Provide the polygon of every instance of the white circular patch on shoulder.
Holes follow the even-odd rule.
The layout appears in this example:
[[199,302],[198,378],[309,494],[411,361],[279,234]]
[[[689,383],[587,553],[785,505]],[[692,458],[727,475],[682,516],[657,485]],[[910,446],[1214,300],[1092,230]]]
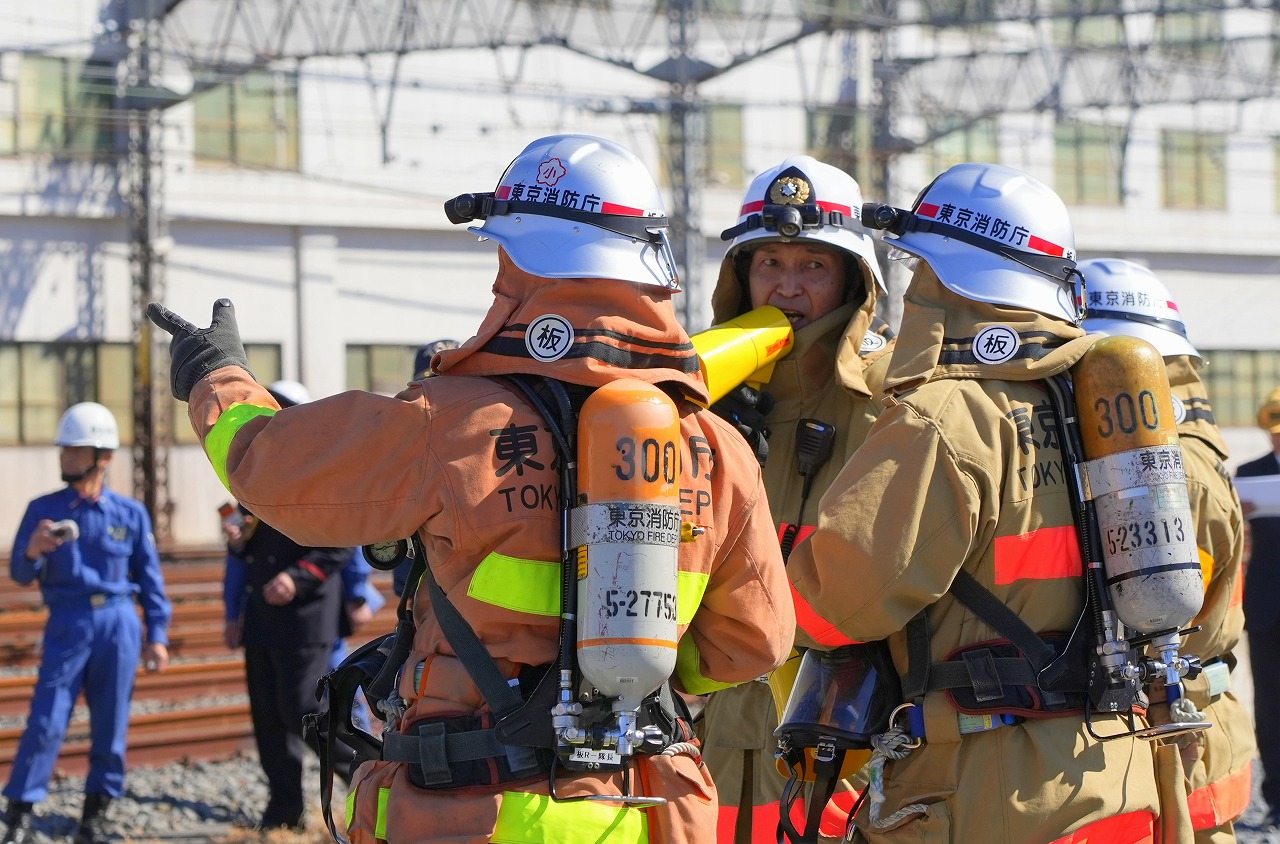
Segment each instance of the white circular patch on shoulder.
[[573,329],[568,320],[561,316],[553,314],[547,314],[537,318],[530,323],[525,334],[525,345],[531,357],[542,362],[551,362],[564,357],[572,346],[574,335]]
[[860,351],[861,356],[884,349],[888,342],[884,336],[877,333],[870,332],[865,334],[861,342]]
[[973,353],[979,362],[990,365],[1003,363],[1013,358],[1020,348],[1020,340],[1016,331],[1008,326],[998,324],[989,326],[978,333],[973,342]]
[[1175,425],[1182,425],[1185,421],[1187,417],[1187,409],[1185,404],[1177,395],[1171,395],[1174,413]]

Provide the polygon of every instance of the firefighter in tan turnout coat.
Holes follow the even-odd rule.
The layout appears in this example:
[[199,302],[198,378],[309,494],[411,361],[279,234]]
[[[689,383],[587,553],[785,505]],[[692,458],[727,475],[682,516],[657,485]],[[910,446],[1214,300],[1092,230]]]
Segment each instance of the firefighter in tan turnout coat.
[[[1073,630],[1084,604],[1082,565],[1056,420],[1043,379],[1068,370],[1098,338],[1081,331],[1082,292],[1074,266],[1074,234],[1063,203],[1050,189],[1023,173],[1000,165],[962,164],[949,169],[923,190],[911,209],[864,209],[863,222],[890,231],[887,241],[918,258],[886,380],[887,404],[867,438],[822,499],[818,530],[792,553],[788,568],[802,617],[813,612],[851,640],[888,642],[905,693],[927,688],[898,724],[922,741],[919,747],[883,764],[882,803],[873,796],[858,810],[854,840],[1026,844],[1154,841],[1160,807],[1152,753],[1147,742],[1128,736],[1101,743],[1088,734],[1080,710],[1001,682],[1003,675],[987,673],[992,655],[1012,657],[994,626],[959,600],[954,589],[961,581],[985,591],[1042,641]],[[954,659],[974,685],[942,688],[919,682],[922,663],[934,671]],[[952,700],[996,700],[983,714],[962,716]],[[1119,733],[1124,722],[1118,716],[1094,715],[1097,729]]]
[[[559,842],[575,840],[691,844],[713,840],[717,813],[716,791],[689,733],[648,735],[626,772],[547,769],[545,761],[514,750],[493,732],[493,710],[434,607],[451,605],[471,627],[507,686],[527,696],[526,677],[556,666],[559,633],[561,552],[560,461],[536,400],[500,376],[545,376],[559,380],[572,400],[626,377],[661,387],[678,408],[679,516],[689,529],[678,551],[678,594],[652,603],[653,612],[679,622],[674,689],[693,694],[752,679],[782,663],[792,644],[795,617],[757,463],[742,439],[726,422],[694,404],[707,398],[692,345],[674,315],[671,298],[677,287],[657,189],[641,162],[617,144],[591,136],[561,135],[534,141],[511,163],[493,194],[465,195],[450,205],[451,215],[485,221],[474,230],[500,245],[493,306],[473,339],[435,358],[435,373],[393,398],[353,391],[281,411],[249,373],[229,302],[215,304],[213,325],[201,330],[156,305],[151,318],[173,334],[172,382],[218,474],[254,512],[299,540],[323,544],[358,544],[415,534],[424,542],[429,568],[414,602],[416,635],[398,687],[406,708],[393,743],[420,742],[420,756],[364,763],[353,779],[349,823],[352,842]],[[651,807],[565,798],[625,794],[667,800]],[[629,457],[621,450],[605,457],[622,473]],[[438,583],[447,603],[428,598],[429,583]]]
[[[891,332],[873,310],[884,285],[871,236],[859,220],[863,196],[856,181],[845,172],[807,156],[792,156],[756,176],[743,199],[737,224],[721,236],[732,242],[723,261],[712,301],[715,323],[722,323],[758,306],[773,305],[787,314],[795,331],[793,348],[776,366],[765,388],[769,410],[759,418],[769,431],[763,472],[774,521],[785,548],[806,537],[816,523],[819,498],[868,431],[878,408],[863,377],[863,367],[891,349]],[[775,842],[783,783],[775,765],[777,712],[768,684],[756,681],[710,695],[699,731],[704,741],[704,755],[721,795],[720,842]],[[842,838],[851,791],[840,791],[824,835]],[[809,443],[825,449],[826,459],[818,465],[801,465],[796,439],[801,430]],[[750,424],[734,407],[715,407],[741,424]],[[791,234],[782,234],[789,213],[797,223]],[[830,646],[845,643],[838,635],[823,641]],[[802,618],[797,643],[806,644]]]
[[[1233,821],[1247,809],[1252,793],[1251,764],[1257,751],[1251,717],[1230,687],[1236,660],[1232,653],[1243,632],[1243,518],[1240,502],[1224,464],[1229,454],[1198,371],[1204,361],[1188,337],[1182,318],[1167,288],[1150,269],[1125,260],[1109,258],[1081,262],[1079,267],[1086,280],[1088,303],[1083,327],[1090,332],[1135,336],[1150,342],[1164,357],[1176,406],[1180,406],[1178,432],[1190,493],[1189,498],[1196,525],[1197,544],[1206,586],[1204,605],[1194,623],[1203,629],[1187,638],[1186,650],[1200,656],[1206,668],[1200,677],[1184,682],[1188,699],[1215,727],[1179,739],[1190,820],[1197,844],[1226,844],[1235,840]],[[1153,701],[1152,718],[1169,721],[1168,705]]]

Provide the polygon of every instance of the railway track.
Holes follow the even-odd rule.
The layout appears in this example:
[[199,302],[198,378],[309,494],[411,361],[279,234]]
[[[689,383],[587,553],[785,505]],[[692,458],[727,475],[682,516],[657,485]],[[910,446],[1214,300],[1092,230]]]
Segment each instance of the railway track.
[[[222,642],[222,558],[207,552],[187,559],[164,559],[166,588],[175,609],[170,631],[171,666],[162,674],[137,673],[134,703],[145,703],[148,710],[131,718],[127,760],[130,766],[159,766],[184,760],[217,760],[254,746],[241,653],[229,651]],[[0,664],[14,672],[0,676],[0,722],[12,725],[0,728],[0,781],[7,780],[28,711],[47,613],[36,588],[0,590]],[[82,776],[88,771],[88,722],[79,706],[58,759],[57,769],[66,775]],[[353,647],[395,628],[395,606],[390,573],[375,572],[372,578],[389,602],[359,634],[348,640]]]

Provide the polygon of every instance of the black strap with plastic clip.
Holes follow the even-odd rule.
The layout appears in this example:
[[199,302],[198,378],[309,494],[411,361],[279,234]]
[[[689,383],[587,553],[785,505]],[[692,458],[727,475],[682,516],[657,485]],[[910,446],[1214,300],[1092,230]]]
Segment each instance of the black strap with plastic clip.
[[[333,778],[341,761],[350,764],[352,771],[360,762],[380,759],[383,742],[355,725],[353,717],[355,695],[363,688],[367,690],[388,659],[392,649],[393,632],[368,642],[347,657],[338,668],[322,677],[317,685],[316,695],[318,700],[327,700],[327,708],[304,716],[303,734],[316,750],[320,765],[320,795],[322,811],[326,824],[335,841],[346,844],[333,822],[332,811]],[[355,759],[343,758],[353,751]]]
[[[525,703],[518,691],[509,684],[471,626],[452,603],[437,582],[428,565],[423,575],[436,620],[450,646],[494,714],[495,718],[501,719],[520,710]],[[515,777],[528,776],[543,769],[533,748],[501,743],[494,737],[493,744],[507,759]],[[408,753],[407,759],[417,760],[413,752],[405,749],[404,742],[419,741],[431,741],[430,737],[413,737],[403,736],[396,746],[401,755]],[[424,554],[420,540],[415,534],[413,541],[419,554]],[[468,748],[475,746],[474,739]]]
[[[328,709],[304,718],[304,736],[313,743],[320,761],[321,774],[320,793],[323,815],[334,841],[347,844],[337,832],[332,817],[332,787],[341,745],[346,745],[356,753],[356,762],[378,760],[382,754],[382,741],[356,727],[352,718],[355,695],[362,689],[371,707],[385,718],[384,703],[392,695],[396,674],[409,656],[415,632],[411,604],[412,590],[407,584],[397,606],[397,626],[394,632],[372,640],[354,651],[333,671],[323,676],[318,683],[316,693],[318,701],[328,699]],[[426,569],[426,558],[418,542],[407,583],[414,584]]]

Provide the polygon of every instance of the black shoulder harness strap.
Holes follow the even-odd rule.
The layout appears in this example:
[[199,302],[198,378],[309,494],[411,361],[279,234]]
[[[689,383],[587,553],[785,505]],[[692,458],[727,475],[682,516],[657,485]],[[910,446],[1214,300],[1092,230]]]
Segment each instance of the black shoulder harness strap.
[[352,717],[355,696],[362,688],[367,699],[375,709],[391,694],[398,670],[407,658],[412,646],[414,627],[410,605],[411,587],[426,569],[425,554],[417,547],[408,580],[397,608],[397,626],[394,632],[370,641],[349,655],[338,668],[322,677],[317,685],[317,700],[327,699],[327,708],[304,718],[304,735],[315,745],[321,768],[320,796],[323,815],[327,826],[335,841],[346,844],[345,839],[338,833],[332,818],[332,794],[333,778],[345,745],[356,753],[356,762],[380,759],[383,743],[356,726]]
[[[445,733],[442,726],[426,724],[413,733],[389,732],[384,737],[383,760],[417,763],[428,781],[449,782],[449,760],[470,760],[504,755],[516,777],[532,775],[543,769],[534,748],[548,745],[550,722],[546,717],[546,731],[531,716],[533,708],[545,708],[549,714],[550,702],[541,707],[546,690],[554,690],[555,672],[548,671],[528,702],[505,678],[472,627],[444,593],[427,565],[423,575],[436,619],[443,634],[490,708],[500,728]],[[542,417],[551,431],[563,473],[573,470],[574,458],[564,424],[553,414],[535,386],[520,376],[500,379],[527,400]],[[558,403],[561,418],[574,413],[563,388],[550,390]],[[415,549],[422,555],[421,539],[414,537]],[[549,388],[560,384],[543,379]]]

